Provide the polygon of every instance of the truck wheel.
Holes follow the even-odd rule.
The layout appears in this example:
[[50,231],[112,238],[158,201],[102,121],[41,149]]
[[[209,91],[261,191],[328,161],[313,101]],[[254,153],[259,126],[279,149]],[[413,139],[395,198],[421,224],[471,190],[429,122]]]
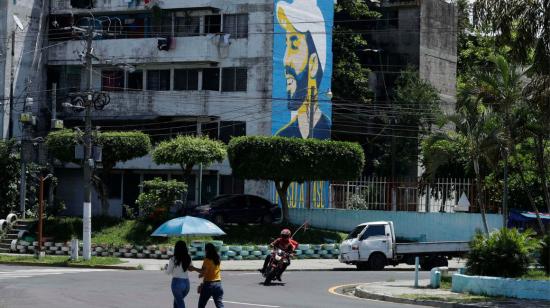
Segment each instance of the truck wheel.
[[361,271],[365,271],[369,269],[369,264],[366,262],[360,262],[356,264],[357,270]]
[[376,271],[378,271],[383,270],[386,264],[386,259],[383,255],[379,253],[375,253],[370,256],[368,263],[370,269]]

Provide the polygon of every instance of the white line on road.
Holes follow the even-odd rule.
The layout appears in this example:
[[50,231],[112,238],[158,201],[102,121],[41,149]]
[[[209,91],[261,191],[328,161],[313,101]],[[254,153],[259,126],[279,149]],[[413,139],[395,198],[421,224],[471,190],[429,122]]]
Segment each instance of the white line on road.
[[[262,304],[258,304],[248,303],[238,302],[223,300],[223,303],[235,304],[239,305],[250,306],[264,307],[271,308],[280,308],[281,306],[266,305]],[[210,301],[213,301],[213,299],[210,299]]]

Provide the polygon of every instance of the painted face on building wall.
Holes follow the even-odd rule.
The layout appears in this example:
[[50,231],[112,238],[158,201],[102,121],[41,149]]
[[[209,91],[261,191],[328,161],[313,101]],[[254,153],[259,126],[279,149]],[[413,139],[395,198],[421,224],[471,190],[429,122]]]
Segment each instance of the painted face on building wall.
[[286,32],[284,59],[283,61],[285,70],[286,86],[288,102],[288,108],[291,110],[298,110],[303,103],[312,87],[318,89],[320,83],[322,78],[322,71],[319,65],[317,51],[310,32],[301,32],[291,23],[283,9],[279,8],[277,12],[277,17],[281,26]]

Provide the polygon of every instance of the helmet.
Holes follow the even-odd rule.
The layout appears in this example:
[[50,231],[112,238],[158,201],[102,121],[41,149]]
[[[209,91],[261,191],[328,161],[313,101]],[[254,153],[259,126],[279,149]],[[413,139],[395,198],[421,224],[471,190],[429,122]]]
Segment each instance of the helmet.
[[285,229],[282,230],[280,234],[282,237],[286,238],[290,237],[291,233],[291,231],[290,230],[285,228]]

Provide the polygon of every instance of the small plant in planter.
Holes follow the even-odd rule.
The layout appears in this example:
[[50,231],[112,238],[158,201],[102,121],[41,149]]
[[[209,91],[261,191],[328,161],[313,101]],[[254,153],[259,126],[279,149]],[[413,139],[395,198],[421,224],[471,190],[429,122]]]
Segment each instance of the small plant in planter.
[[468,256],[467,267],[467,273],[473,275],[504,277],[519,277],[525,275],[528,271],[530,265],[534,263],[534,254],[541,246],[540,241],[535,238],[535,233],[531,230],[521,232],[516,229],[503,228],[486,236],[478,232],[470,244],[470,252]]

